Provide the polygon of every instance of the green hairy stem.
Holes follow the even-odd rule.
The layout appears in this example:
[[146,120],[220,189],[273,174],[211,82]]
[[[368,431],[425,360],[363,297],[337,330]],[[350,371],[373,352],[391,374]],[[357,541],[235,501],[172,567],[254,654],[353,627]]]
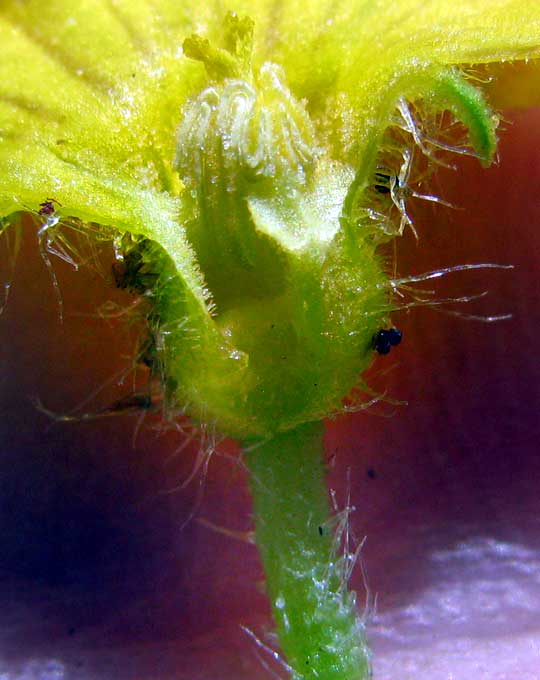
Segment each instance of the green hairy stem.
[[323,441],[323,423],[306,424],[261,442],[251,443],[244,457],[250,472],[256,527],[256,538],[265,570],[267,585],[280,640],[294,680],[365,680],[370,675],[369,656],[365,642],[364,627],[356,611],[354,595],[347,590],[345,562],[339,551],[339,534],[334,533],[330,516],[324,466],[322,461]]

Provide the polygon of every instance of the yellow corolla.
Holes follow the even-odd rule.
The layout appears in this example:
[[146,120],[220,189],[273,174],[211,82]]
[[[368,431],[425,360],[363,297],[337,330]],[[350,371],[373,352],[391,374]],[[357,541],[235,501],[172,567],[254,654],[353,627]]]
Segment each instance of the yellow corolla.
[[[416,153],[429,162],[451,149],[471,153],[487,165],[495,152],[498,119],[462,66],[538,56],[540,52],[540,4],[526,0],[320,0],[252,0],[226,4],[171,0],[4,0],[0,8],[0,228],[6,227],[20,212],[32,210],[41,220],[41,236],[52,241],[63,222],[117,239],[117,284],[147,296],[152,343],[144,358],[161,381],[168,404],[249,444],[259,542],[282,645],[294,678],[358,680],[370,672],[361,626],[344,584],[343,565],[327,526],[327,508],[317,453],[321,445],[321,419],[337,412],[376,350],[384,354],[399,338],[396,331],[386,329],[396,283],[388,279],[377,247],[412,226],[406,200],[419,193],[411,185]],[[456,140],[437,137],[436,114],[446,110],[468,130],[468,142],[456,149]]]

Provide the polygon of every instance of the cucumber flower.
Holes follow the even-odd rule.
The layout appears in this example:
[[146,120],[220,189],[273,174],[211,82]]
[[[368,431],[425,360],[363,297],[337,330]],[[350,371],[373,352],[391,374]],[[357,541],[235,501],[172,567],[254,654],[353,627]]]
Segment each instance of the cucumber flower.
[[[116,284],[145,296],[152,342],[144,358],[161,381],[166,405],[241,441],[251,472],[257,535],[281,645],[293,679],[360,680],[369,676],[369,658],[353,595],[347,591],[347,559],[340,556],[329,513],[321,462],[323,418],[338,413],[376,351],[385,354],[400,337],[389,325],[397,282],[388,275],[379,247],[413,226],[407,206],[411,197],[438,199],[413,187],[417,156],[431,162],[446,150],[472,153],[486,166],[495,155],[497,119],[479,90],[459,66],[538,56],[540,52],[540,7],[526,0],[384,1],[379,0],[294,2],[240,1],[227,7],[166,0],[86,0],[73,7],[66,1],[5,0],[0,10],[0,223],[4,229],[23,211],[33,211],[40,221],[40,237],[52,244],[63,224],[116,241]],[[444,110],[469,131],[466,147],[435,136]]]

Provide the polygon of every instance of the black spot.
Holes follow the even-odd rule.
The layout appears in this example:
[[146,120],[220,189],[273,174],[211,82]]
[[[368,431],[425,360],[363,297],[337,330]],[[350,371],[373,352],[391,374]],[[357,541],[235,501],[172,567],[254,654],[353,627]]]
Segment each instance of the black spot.
[[391,346],[395,346],[399,345],[402,339],[402,332],[400,331],[396,328],[391,328],[387,331],[388,339],[389,341]]
[[376,477],[376,473],[374,469],[372,468],[368,468],[367,471],[367,476],[371,479],[375,479]]
[[391,184],[392,176],[385,172],[375,172],[375,182],[373,187],[378,193],[383,194],[387,194],[391,193]]
[[40,207],[37,213],[42,216],[50,216],[54,214],[56,210],[53,201],[55,199],[48,199],[40,204]]
[[323,536],[323,528],[322,526],[318,526],[318,531],[320,536]]
[[123,255],[123,259],[117,259],[112,265],[112,273],[116,287],[120,289],[126,290],[134,294],[144,294],[155,287],[158,275],[151,270],[148,263],[149,259],[148,255],[149,243],[148,239],[143,239],[134,246],[128,249]]
[[373,336],[372,343],[372,348],[382,355],[385,355],[389,353],[391,348],[399,345],[402,339],[402,332],[395,328],[391,328],[389,329],[381,329]]
[[391,347],[386,335],[386,331],[381,330],[373,337],[373,347],[379,354],[384,355],[389,354]]

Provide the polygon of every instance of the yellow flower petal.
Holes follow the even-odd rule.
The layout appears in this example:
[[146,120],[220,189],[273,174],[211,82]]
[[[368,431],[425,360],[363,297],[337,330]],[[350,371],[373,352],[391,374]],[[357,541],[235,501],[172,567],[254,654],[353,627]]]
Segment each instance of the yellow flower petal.
[[[215,8],[204,3],[85,0],[74,6],[65,0],[18,2],[7,0],[0,9],[0,33],[3,51],[0,66],[0,155],[12,154],[14,147],[30,149],[37,141],[55,155],[94,174],[124,175],[146,186],[173,191],[176,184],[171,166],[180,108],[187,97],[201,87],[203,75],[199,66],[182,57],[180,45],[193,30],[206,31],[210,37],[219,31],[220,19]],[[401,1],[338,2],[327,0],[309,3],[256,1],[235,3],[235,10],[252,15],[256,25],[254,60],[259,64],[268,59],[282,64],[295,95],[308,98],[310,111],[324,111],[335,104],[335,94],[346,93],[356,113],[357,135],[361,136],[392,82],[426,64],[479,63],[539,54],[540,5],[522,0]],[[0,193],[17,198],[16,184],[5,174],[0,185]],[[47,193],[48,175],[44,168],[41,190]]]

